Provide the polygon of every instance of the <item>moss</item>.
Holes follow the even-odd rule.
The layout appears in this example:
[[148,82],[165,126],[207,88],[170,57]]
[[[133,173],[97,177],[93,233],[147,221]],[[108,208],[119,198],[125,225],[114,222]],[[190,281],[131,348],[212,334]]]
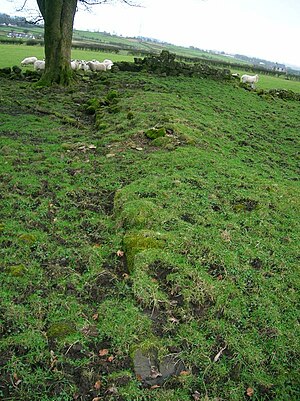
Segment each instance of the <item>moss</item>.
[[89,114],[95,114],[96,110],[100,107],[100,100],[96,98],[92,98],[88,100],[87,104],[84,105],[84,108],[88,115]]
[[164,127],[156,128],[155,127],[146,131],[145,134],[146,137],[152,140],[156,139],[160,137],[164,137],[166,135],[166,131]]
[[153,249],[161,249],[165,247],[166,241],[166,237],[160,233],[151,231],[142,230],[137,232],[130,232],[125,235],[123,239],[124,248],[128,265],[129,271],[133,271],[134,267],[134,259],[137,254],[146,250]]
[[32,234],[26,233],[19,235],[19,240],[30,245],[34,243],[36,241],[36,237]]
[[109,102],[111,102],[117,98],[118,96],[118,92],[114,90],[112,90],[108,92],[106,96],[106,100]]
[[24,275],[26,273],[27,269],[23,264],[18,264],[20,265],[13,265],[6,268],[6,272],[12,276],[15,277],[20,277]]
[[151,227],[157,213],[158,208],[153,202],[142,199],[132,201],[124,204],[123,209],[120,216],[120,223],[123,227],[128,228],[149,228]]
[[76,330],[74,326],[74,323],[69,321],[62,321],[54,323],[48,328],[47,333],[47,337],[50,339],[60,339],[74,333]]
[[162,136],[155,139],[151,142],[151,145],[158,147],[163,147],[164,149],[168,145],[172,144],[172,138],[164,136]]

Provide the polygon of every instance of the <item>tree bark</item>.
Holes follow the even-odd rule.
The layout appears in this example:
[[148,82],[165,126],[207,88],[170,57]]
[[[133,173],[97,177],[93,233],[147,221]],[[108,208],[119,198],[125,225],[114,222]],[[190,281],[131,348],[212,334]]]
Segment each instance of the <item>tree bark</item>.
[[50,85],[54,83],[66,86],[70,84],[72,80],[72,71],[70,67],[71,55],[71,49],[74,18],[77,5],[77,0],[37,0],[37,3],[44,20],[44,34],[45,56],[45,71],[39,83],[41,85]]

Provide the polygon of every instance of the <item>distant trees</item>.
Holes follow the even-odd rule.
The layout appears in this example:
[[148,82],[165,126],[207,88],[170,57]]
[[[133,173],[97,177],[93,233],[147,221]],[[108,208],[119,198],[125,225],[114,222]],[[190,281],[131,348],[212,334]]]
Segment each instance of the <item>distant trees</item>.
[[27,27],[31,25],[26,21],[26,19],[27,18],[14,16],[12,17],[6,14],[2,13],[0,13],[0,24],[13,25],[23,27]]

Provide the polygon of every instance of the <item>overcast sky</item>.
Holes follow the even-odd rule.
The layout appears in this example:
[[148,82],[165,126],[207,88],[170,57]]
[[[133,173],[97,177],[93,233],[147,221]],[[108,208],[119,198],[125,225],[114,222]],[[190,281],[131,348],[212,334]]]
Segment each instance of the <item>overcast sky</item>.
[[[110,5],[95,5],[87,12],[82,5],[76,14],[74,27],[77,29],[105,31],[125,36],[144,36],[158,39],[179,45],[200,47],[201,49],[216,50],[256,57],[300,67],[300,53],[299,49],[300,27],[300,0],[135,0],[143,7],[130,7],[117,1]],[[0,11],[11,15],[25,15],[24,11],[20,13],[16,12],[17,6],[23,4],[25,0],[1,0]],[[36,7],[36,0],[27,0],[29,10]]]

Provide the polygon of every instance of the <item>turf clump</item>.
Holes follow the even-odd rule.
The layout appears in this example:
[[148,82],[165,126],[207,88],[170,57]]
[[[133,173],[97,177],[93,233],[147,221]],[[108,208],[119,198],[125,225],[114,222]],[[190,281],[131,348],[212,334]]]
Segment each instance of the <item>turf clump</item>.
[[140,229],[147,228],[151,228],[154,222],[157,218],[159,211],[159,207],[152,202],[148,200],[143,199],[139,199],[129,202],[125,203],[119,217],[120,225],[121,226],[127,229],[134,228]]
[[136,255],[146,250],[161,249],[165,248],[167,238],[162,233],[145,230],[141,230],[139,231],[129,232],[124,235],[123,241],[127,262],[128,267],[129,271],[133,271],[135,267],[134,260]]
[[164,127],[156,128],[155,127],[146,131],[145,134],[146,137],[152,140],[162,137],[164,137],[166,135],[166,131]]

